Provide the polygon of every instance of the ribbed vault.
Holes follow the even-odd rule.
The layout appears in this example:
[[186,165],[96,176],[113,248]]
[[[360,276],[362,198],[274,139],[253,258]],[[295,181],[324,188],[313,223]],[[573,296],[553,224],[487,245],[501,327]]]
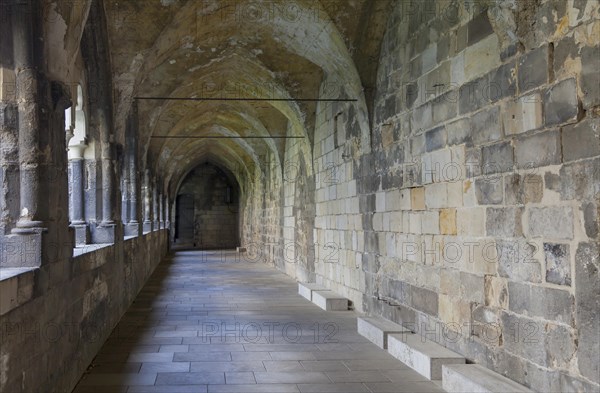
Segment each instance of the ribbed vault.
[[[208,158],[230,171],[239,179],[251,176],[254,169],[263,171],[266,165],[275,165],[281,177],[288,137],[299,138],[301,152],[309,174],[313,174],[312,153],[317,103],[306,99],[325,98],[329,99],[348,98],[358,100],[358,120],[364,133],[362,141],[368,141],[368,113],[363,84],[374,78],[374,72],[356,59],[366,59],[380,50],[361,46],[363,28],[386,16],[381,6],[373,7],[368,0],[213,1],[157,0],[153,1],[109,1],[105,3],[115,89],[115,117],[116,139],[121,142],[124,133],[122,126],[134,107],[138,117],[140,154],[147,167],[164,181],[163,187],[172,194],[187,173]],[[271,99],[275,101],[259,101],[213,100],[224,99],[250,98]],[[174,98],[210,98],[210,101],[183,101]],[[333,85],[324,89],[324,79]],[[359,68],[366,71],[369,75],[359,75]],[[150,101],[139,97],[154,97]]]

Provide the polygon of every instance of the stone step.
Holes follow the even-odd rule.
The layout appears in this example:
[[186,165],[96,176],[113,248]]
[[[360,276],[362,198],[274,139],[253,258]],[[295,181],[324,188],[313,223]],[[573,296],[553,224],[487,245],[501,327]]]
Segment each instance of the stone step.
[[480,365],[472,364],[450,364],[442,366],[442,386],[445,391],[452,393],[501,393],[505,392],[518,393],[533,392],[533,391],[511,380]]
[[329,290],[319,291],[312,291],[312,302],[324,310],[329,311],[348,311],[348,299],[341,296],[334,292]]
[[400,325],[380,317],[358,317],[357,324],[358,333],[365,337],[378,346],[383,349],[387,349],[388,345],[388,334],[411,334],[411,331]]
[[431,380],[442,380],[442,365],[449,364],[464,364],[466,361],[464,357],[434,342],[427,340],[422,336],[418,334],[390,334],[388,337],[388,352],[393,356],[422,375]]
[[305,298],[310,301],[312,301],[312,295],[313,291],[324,291],[328,289],[319,284],[313,283],[298,283],[298,293]]

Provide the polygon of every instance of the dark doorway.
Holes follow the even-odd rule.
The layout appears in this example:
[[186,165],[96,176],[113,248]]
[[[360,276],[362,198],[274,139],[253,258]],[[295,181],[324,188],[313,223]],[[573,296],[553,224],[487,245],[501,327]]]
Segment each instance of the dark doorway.
[[175,242],[185,244],[194,244],[194,195],[184,194],[177,197],[176,212],[176,225]]

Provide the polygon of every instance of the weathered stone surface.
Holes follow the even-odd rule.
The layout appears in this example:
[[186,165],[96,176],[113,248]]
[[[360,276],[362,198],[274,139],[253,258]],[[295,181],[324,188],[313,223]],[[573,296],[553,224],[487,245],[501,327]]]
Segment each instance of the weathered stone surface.
[[573,318],[573,297],[568,291],[559,289],[549,288],[509,281],[508,283],[509,299],[509,310],[513,312],[531,317],[540,317],[547,320],[555,321],[570,325]]
[[546,281],[554,284],[571,286],[571,273],[570,252],[568,244],[558,244],[544,243],[544,251],[546,266]]
[[575,315],[579,339],[577,364],[582,375],[596,383],[600,383],[599,363],[597,361],[597,355],[600,350],[600,342],[597,334],[600,329],[600,318],[598,314],[600,307],[600,262],[599,258],[600,252],[600,244],[596,243],[580,243],[575,254],[575,291],[576,311]]
[[472,45],[480,41],[484,38],[488,36],[493,33],[493,29],[488,17],[487,12],[482,12],[471,20],[467,25],[468,35],[467,45]]
[[[597,181],[600,177],[600,158],[596,158],[590,161],[576,162],[563,165],[560,170],[559,177],[561,199],[566,200],[578,199],[581,200],[593,200],[600,191],[600,182]],[[594,178],[596,181],[589,181]]]
[[506,135],[518,134],[541,128],[543,124],[543,102],[539,93],[534,93],[529,95],[521,97],[516,100],[510,100],[506,102],[503,112],[503,124]]
[[580,123],[563,128],[562,140],[563,158],[565,162],[580,159],[600,156],[600,119],[596,118],[592,119],[586,119]]
[[579,113],[579,105],[577,95],[577,88],[575,79],[566,79],[549,89],[546,93],[544,99],[544,124],[548,127],[576,121]]
[[540,252],[534,243],[529,243],[523,240],[497,240],[496,245],[498,264],[498,271],[499,275],[517,281],[525,281],[537,283],[541,282],[542,278],[541,265],[538,259]]
[[515,152],[516,164],[519,169],[535,168],[537,167],[558,164],[561,162],[561,147],[560,134],[558,130],[553,130],[527,137],[519,138],[515,143]]
[[585,47],[581,49],[581,60],[582,70],[580,79],[581,83],[581,89],[583,93],[582,99],[584,107],[589,108],[600,105],[600,89],[597,88],[600,84],[600,76],[597,70],[600,69],[600,46],[596,46],[592,47]]
[[482,155],[483,173],[487,175],[498,173],[511,171],[513,169],[514,161],[513,147],[510,142],[501,142],[492,145],[484,146],[482,150]]
[[583,209],[584,225],[586,234],[590,239],[594,239],[598,237],[599,231],[599,207],[596,203],[590,202],[583,205]]
[[504,278],[497,277],[492,275],[485,275],[484,279],[485,301],[485,305],[489,307],[497,308],[508,309],[508,281]]
[[506,208],[487,208],[486,228],[486,232],[489,236],[510,237],[515,237],[523,235],[521,218],[522,218],[523,209],[521,208],[506,207]]
[[504,179],[505,193],[505,204],[520,204],[537,203],[541,202],[543,195],[543,180],[541,176],[533,174],[520,175],[518,174],[506,175]]
[[533,208],[529,209],[529,228],[528,232],[531,237],[542,237],[552,239],[572,239],[574,235],[574,226],[573,209],[568,206],[564,207],[551,207]]
[[541,47],[529,52],[521,57],[518,64],[518,77],[519,91],[522,93],[548,83],[548,60],[549,56],[548,51],[548,45],[543,45]]
[[412,306],[416,309],[423,312],[433,316],[438,316],[438,293],[428,289],[414,286],[410,286]]
[[440,234],[449,235],[456,235],[457,233],[456,213],[456,209],[442,209],[439,214],[439,226],[440,226],[439,230]]
[[498,176],[493,177],[484,177],[480,178],[475,181],[475,186],[477,201],[480,205],[497,205],[502,204],[503,198],[503,182],[502,177]]
[[470,143],[471,139],[470,135],[471,127],[469,118],[464,118],[453,122],[446,125],[447,140],[448,145],[459,145],[465,143]]
[[471,120],[471,136],[474,144],[481,144],[498,140],[502,138],[502,127],[500,115],[500,107],[496,106],[489,109],[486,109],[474,115]]
[[425,134],[426,140],[426,151],[428,152],[439,149],[443,148],[446,144],[447,138],[446,131],[445,127],[442,126],[429,131]]

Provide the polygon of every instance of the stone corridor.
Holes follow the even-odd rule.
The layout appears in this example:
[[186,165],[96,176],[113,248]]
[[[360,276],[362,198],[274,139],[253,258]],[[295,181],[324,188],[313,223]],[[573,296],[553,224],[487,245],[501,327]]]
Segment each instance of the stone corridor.
[[242,392],[246,393],[329,392],[351,393],[358,392],[443,392],[440,388],[356,333],[356,312],[325,312],[297,294],[297,282],[273,268],[240,257],[234,252],[178,251],[164,259],[118,325],[73,393],[161,393]]

